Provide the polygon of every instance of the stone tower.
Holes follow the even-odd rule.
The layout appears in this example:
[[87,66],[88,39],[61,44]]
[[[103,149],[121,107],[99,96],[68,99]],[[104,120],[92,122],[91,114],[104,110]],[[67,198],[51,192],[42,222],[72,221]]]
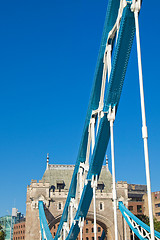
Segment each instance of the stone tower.
[[[26,215],[26,227],[25,240],[40,240],[40,225],[39,220],[38,201],[41,200],[45,203],[45,212],[46,216],[52,235],[54,236],[58,226],[63,210],[67,196],[74,168],[74,165],[57,165],[49,164],[49,157],[47,157],[47,166],[42,179],[38,183],[36,180],[32,180],[30,185],[27,188]],[[108,168],[108,160],[105,166],[103,166],[101,172],[97,187],[96,194],[96,201],[97,223],[97,228],[101,235],[101,233],[104,228],[106,235],[106,240],[114,239],[114,224],[113,213],[112,190],[112,177],[110,172]],[[86,224],[83,239],[88,240],[93,239],[92,227],[93,219],[93,205],[92,201],[89,210],[85,223]],[[128,197],[127,182],[117,182],[117,197],[119,200],[121,197],[127,206],[128,201]],[[123,220],[121,214],[118,209],[118,225],[119,239],[124,239],[124,225]],[[128,236],[129,240],[129,233],[127,228]],[[100,235],[97,235],[98,240]]]

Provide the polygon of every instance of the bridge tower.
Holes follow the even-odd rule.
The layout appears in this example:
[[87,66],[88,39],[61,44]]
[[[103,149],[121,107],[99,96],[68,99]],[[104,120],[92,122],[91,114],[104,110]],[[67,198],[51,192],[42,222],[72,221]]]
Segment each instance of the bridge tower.
[[[38,183],[36,180],[32,180],[30,185],[27,188],[26,216],[26,227],[25,240],[40,240],[40,228],[39,219],[38,202],[43,201],[45,205],[45,212],[48,224],[54,238],[63,210],[67,196],[70,183],[74,168],[74,165],[63,165],[49,164],[47,157],[47,166],[42,179]],[[112,176],[109,170],[108,165],[108,160],[107,158],[106,163],[102,168],[101,174],[97,185],[96,194],[96,202],[97,224],[97,240],[101,235],[104,228],[107,240],[114,240],[114,220],[113,211],[112,188]],[[93,230],[93,221],[94,217],[93,208],[93,201],[92,201],[85,221],[85,225],[83,229],[83,239],[93,239],[94,235]],[[117,182],[117,193],[118,199],[124,199],[127,207],[128,201],[128,191],[126,182],[120,181],[122,182]],[[122,239],[123,239],[125,229],[124,228],[124,220],[123,220],[120,212],[118,210],[118,232]],[[77,207],[76,203],[72,203],[72,207]],[[80,195],[80,188],[78,193]],[[129,231],[128,234],[129,237]]]

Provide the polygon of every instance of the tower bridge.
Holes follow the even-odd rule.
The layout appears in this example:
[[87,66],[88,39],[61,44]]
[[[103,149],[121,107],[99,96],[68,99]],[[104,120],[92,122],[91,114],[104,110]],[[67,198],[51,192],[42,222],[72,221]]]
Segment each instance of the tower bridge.
[[[74,169],[75,165],[56,165],[47,163],[47,167],[42,178],[38,183],[36,180],[32,180],[30,185],[27,187],[26,218],[26,230],[25,239],[35,239],[40,239],[40,232],[39,215],[38,202],[43,201],[45,208],[45,212],[47,221],[53,237],[54,237],[58,227],[61,218],[68,192],[72,176]],[[100,177],[97,184],[96,197],[97,224],[97,239],[101,238],[102,230],[106,231],[105,232],[105,236],[109,239],[114,239],[113,209],[112,188],[112,176],[108,168],[108,159],[106,159],[106,165],[102,166]],[[84,234],[83,239],[94,239],[93,223],[94,219],[93,205],[93,201],[92,201],[85,221],[83,230]],[[116,189],[117,187],[117,196],[125,201],[126,205],[128,204],[128,188],[126,182],[120,181],[122,182],[117,182]],[[120,212],[119,210],[118,215],[119,234],[122,240],[124,237],[124,223]],[[78,200],[80,197],[80,188],[78,191]],[[129,228],[128,230],[128,237],[129,235]],[[85,230],[88,229],[88,232]]]
[[[117,240],[122,239],[129,240],[129,230],[140,239],[146,239],[151,240],[160,239],[160,234],[154,230],[150,177],[148,147],[148,136],[146,122],[143,82],[140,41],[139,26],[139,14],[141,7],[141,0],[135,0],[128,1],[124,0],[108,0],[108,5],[102,38],[96,67],[90,99],[79,149],[77,159],[74,166],[50,165],[47,157],[47,168],[41,181],[32,181],[27,190],[27,207],[26,240],[38,239],[47,240],[62,240],[75,240],[79,236],[80,240],[83,239],[86,221],[93,221],[93,239],[113,239]],[[136,32],[137,55],[138,63],[140,94],[140,101],[142,117],[142,136],[144,144],[144,155],[146,171],[147,188],[149,212],[150,228],[133,215],[127,208],[128,201],[127,186],[126,182],[116,183],[115,168],[114,143],[114,124],[121,94],[133,41]],[[112,177],[107,167],[103,167],[103,163],[110,138],[111,145]],[[97,234],[97,224],[100,229],[101,237]],[[57,231],[52,231],[55,226],[55,230],[58,223]]]

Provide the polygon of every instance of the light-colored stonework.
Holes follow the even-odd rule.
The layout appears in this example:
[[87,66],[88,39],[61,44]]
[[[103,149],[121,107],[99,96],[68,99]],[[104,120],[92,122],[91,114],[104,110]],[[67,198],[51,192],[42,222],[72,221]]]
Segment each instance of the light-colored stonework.
[[[45,207],[45,211],[49,227],[53,230],[60,220],[67,196],[74,167],[73,165],[52,165],[47,162],[47,168],[41,180],[38,183],[36,180],[32,180],[30,185],[27,188],[26,216],[26,229],[25,240],[40,240],[40,227],[39,220],[38,201],[43,200]],[[103,186],[103,189],[97,189],[96,192],[96,200],[97,222],[97,226],[101,226],[105,230],[106,234],[106,239],[110,240],[110,239],[114,240],[114,225],[113,212],[112,189],[112,177],[107,165],[102,167],[101,174],[98,183],[100,188]],[[117,182],[117,199],[123,199],[126,205],[128,204],[128,191],[126,182]],[[119,239],[124,240],[124,223],[121,214],[118,209],[118,225]],[[93,221],[93,203],[91,203],[87,217],[88,220]],[[62,184],[64,188],[60,190],[57,188],[58,184]],[[127,232],[128,236],[127,239],[129,239],[129,231],[127,227]],[[84,240],[89,239],[93,239],[85,237]]]
[[[152,192],[152,200],[153,214],[154,216],[157,220],[158,221],[160,222],[160,191],[156,191],[158,192]],[[148,195],[146,194],[144,194],[143,197],[143,202],[144,214],[148,216],[149,217],[148,199]]]

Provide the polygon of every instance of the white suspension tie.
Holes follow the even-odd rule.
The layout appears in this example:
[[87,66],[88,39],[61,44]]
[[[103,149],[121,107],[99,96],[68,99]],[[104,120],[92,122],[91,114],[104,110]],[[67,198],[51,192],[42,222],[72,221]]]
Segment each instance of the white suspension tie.
[[108,68],[107,63],[107,45],[106,48],[104,55],[103,62],[103,69],[102,80],[101,91],[99,104],[98,111],[98,116],[97,129],[96,134],[98,133],[99,125],[102,113],[101,115],[101,113],[103,109],[104,101],[105,86],[106,84],[107,68]]
[[99,126],[100,120],[103,116],[103,112],[102,112],[104,104],[104,100],[105,88],[106,82],[107,70],[108,72],[108,81],[109,83],[109,79],[111,70],[111,57],[112,45],[107,43],[104,56],[103,61],[104,66],[103,67],[102,84],[101,88],[101,92],[99,104],[98,111],[98,115],[97,132],[95,133],[98,133]]
[[83,236],[83,232],[84,222],[84,218],[82,218],[80,217],[78,225],[79,225],[80,231],[80,240],[82,240]]
[[80,199],[82,194],[83,189],[82,184],[83,180],[82,178],[83,170],[83,169],[80,165],[79,172],[79,179],[80,193]]
[[107,53],[107,57],[108,69],[108,83],[109,81],[111,70],[111,54],[112,46],[110,45],[108,45]]
[[100,97],[99,108],[102,109],[103,107],[104,94],[105,90],[106,78],[108,66],[107,57],[107,47],[109,46],[106,46],[106,49],[104,54],[103,63],[103,71],[102,80],[101,93]]
[[113,129],[113,125],[115,118],[115,107],[112,109],[110,105],[108,116],[107,114],[108,121],[110,122],[110,127],[111,143],[111,147],[112,163],[112,171],[113,187],[113,196],[114,212],[114,218],[115,234],[115,240],[118,240],[118,231],[117,214],[117,198],[116,189],[115,172],[115,168],[114,151],[114,140]]
[[95,119],[93,116],[90,121],[91,125],[91,133],[92,147],[92,155],[93,153],[95,142]]
[[66,226],[64,221],[63,228],[63,240],[67,239],[66,238]]
[[72,225],[73,221],[73,198],[71,198],[70,205],[70,227]]
[[89,166],[89,159],[90,153],[91,139],[91,124],[89,124],[88,131],[88,137],[87,148],[86,155],[86,159],[85,163],[88,168]]
[[124,218],[124,222],[125,232],[125,240],[127,240],[127,231],[126,224],[126,220]]
[[123,10],[126,6],[127,5],[127,1],[126,0],[122,0],[121,2],[120,0],[120,5],[118,15],[116,22],[117,28],[116,41],[116,45],[117,43],[119,33],[120,23],[123,11]]
[[145,108],[144,95],[143,82],[142,67],[141,56],[140,39],[139,28],[138,17],[138,13],[140,9],[141,5],[141,4],[140,0],[136,1],[134,1],[131,7],[131,9],[134,13],[136,30],[137,51],[138,59],[139,80],[140,90],[141,105],[142,121],[142,136],[144,143],[144,154],[145,158],[146,174],[147,186],[148,200],[149,214],[150,224],[151,240],[155,240],[154,228],[153,213],[152,206],[151,187],[150,176],[149,163],[148,144],[148,140],[147,142],[148,136],[146,122]]
[[94,240],[97,240],[97,233],[96,218],[96,194],[97,180],[97,174],[96,176],[92,175],[91,187],[93,188],[93,202],[94,216]]
[[103,102],[104,98],[105,88],[106,81],[107,71],[111,69],[111,45],[107,45],[109,44],[107,43],[104,55],[103,62],[103,71],[102,80],[101,93],[100,97],[99,108],[102,109],[103,107]]

